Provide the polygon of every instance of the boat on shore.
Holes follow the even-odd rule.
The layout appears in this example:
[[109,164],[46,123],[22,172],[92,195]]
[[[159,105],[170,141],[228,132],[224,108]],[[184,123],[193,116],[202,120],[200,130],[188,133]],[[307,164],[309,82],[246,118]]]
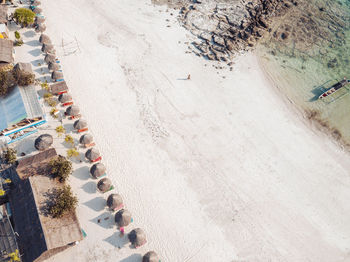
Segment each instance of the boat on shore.
[[330,95],[336,92],[345,86],[350,83],[350,80],[347,80],[344,76],[344,79],[338,82],[332,86],[326,91],[322,93],[319,97],[319,99],[321,99]]

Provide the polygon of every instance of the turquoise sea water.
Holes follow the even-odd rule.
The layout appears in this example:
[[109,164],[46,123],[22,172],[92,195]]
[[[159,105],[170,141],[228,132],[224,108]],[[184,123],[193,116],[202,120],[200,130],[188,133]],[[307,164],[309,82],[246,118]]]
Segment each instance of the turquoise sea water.
[[295,103],[297,107],[308,112],[312,111],[326,129],[333,133],[335,137],[345,143],[350,145],[350,85],[329,97],[323,100],[317,99],[320,94],[332,85],[344,77],[350,78],[350,0],[302,0],[300,4],[278,21],[273,24],[271,33],[258,48],[258,52],[269,76],[277,83],[278,87],[284,95]]

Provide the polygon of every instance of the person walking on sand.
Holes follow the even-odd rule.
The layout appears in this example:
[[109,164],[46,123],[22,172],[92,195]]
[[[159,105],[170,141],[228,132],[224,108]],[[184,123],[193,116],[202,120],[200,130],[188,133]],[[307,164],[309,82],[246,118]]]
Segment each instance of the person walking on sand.
[[121,237],[122,235],[123,237],[125,230],[124,232],[124,227],[120,227],[119,229]]
[[188,80],[190,80],[191,79],[191,75],[189,73],[187,79]]

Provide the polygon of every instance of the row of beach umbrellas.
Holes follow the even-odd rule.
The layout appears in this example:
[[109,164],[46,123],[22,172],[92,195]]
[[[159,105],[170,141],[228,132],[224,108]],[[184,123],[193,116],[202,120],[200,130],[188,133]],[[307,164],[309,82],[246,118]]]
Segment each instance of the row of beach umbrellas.
[[[48,65],[48,69],[52,72],[51,76],[53,80],[63,79],[63,74],[60,70],[60,66],[57,62],[56,53],[55,49],[48,35],[42,33],[46,29],[44,22],[46,20],[42,17],[37,16],[35,21],[36,31],[41,33],[39,40],[42,45],[42,50],[45,54],[45,58],[44,60]],[[85,156],[90,162],[94,162],[90,169],[90,174],[94,179],[98,179],[97,186],[98,191],[102,193],[106,193],[114,188],[112,182],[106,175],[106,167],[101,161],[101,155],[98,149],[94,147],[91,147],[85,152]],[[109,209],[113,211],[117,211],[114,217],[116,224],[120,230],[131,224],[133,220],[132,215],[128,210],[124,208],[124,201],[120,194],[112,193],[107,197],[106,204]],[[147,242],[145,232],[140,228],[134,228],[128,235],[130,242],[136,247],[141,246]],[[35,141],[35,147],[39,150],[45,150],[51,146],[53,142],[53,137],[47,133],[38,137]],[[70,105],[65,111],[65,114],[73,119],[80,116],[80,110],[78,106],[74,105]],[[143,262],[160,262],[158,255],[154,251],[150,251],[143,256]],[[87,147],[93,143],[93,136],[87,133],[80,136],[79,143],[85,147]],[[86,120],[80,118],[74,122],[73,126],[76,131],[87,130],[88,125]],[[72,96],[68,93],[64,93],[59,95],[58,99],[60,103],[65,104],[72,101]],[[31,5],[35,6],[33,11],[40,14],[42,10],[36,6],[40,5],[39,1],[33,1]]]

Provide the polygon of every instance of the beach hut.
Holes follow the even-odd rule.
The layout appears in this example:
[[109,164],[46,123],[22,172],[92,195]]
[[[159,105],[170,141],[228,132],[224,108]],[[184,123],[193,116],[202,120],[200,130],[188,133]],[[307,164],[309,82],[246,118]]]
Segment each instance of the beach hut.
[[96,162],[102,159],[102,158],[98,149],[94,148],[90,148],[92,149],[88,149],[85,154],[86,158],[92,162]]
[[73,103],[72,100],[72,96],[70,94],[66,93],[59,95],[58,99],[59,101],[60,102],[61,102],[63,106],[71,105]]
[[123,210],[119,210],[115,215],[115,222],[118,227],[118,228],[122,228],[128,226],[132,221],[132,217],[131,213],[127,210],[125,209],[121,209]]
[[8,9],[7,5],[0,5],[0,24],[3,24],[7,25],[8,23]]
[[53,54],[48,53],[48,55],[47,53],[44,59],[44,61],[48,64],[51,62],[56,62],[56,56]]
[[124,206],[122,197],[118,194],[113,193],[112,195],[111,193],[107,199],[106,203],[110,210],[116,211],[122,209]]
[[53,71],[51,75],[51,78],[56,81],[62,79],[63,79],[63,73],[59,71]]
[[80,112],[80,111],[79,107],[75,105],[70,105],[72,106],[69,106],[66,110],[65,114],[69,116],[73,116],[71,117],[78,116]]
[[80,120],[75,121],[73,125],[74,128],[79,131],[80,130],[87,130],[87,121],[83,119],[78,119]]
[[41,51],[47,54],[48,53],[55,55],[55,51],[56,52],[53,45],[51,44],[43,44]]
[[5,39],[0,39],[0,67],[5,66],[9,65],[7,64],[11,64],[14,62],[13,49],[13,43],[11,40]]
[[51,44],[51,41],[48,35],[44,34],[41,34],[39,38],[39,42],[42,44]]
[[144,256],[143,255],[142,262],[160,262],[160,260],[156,252],[152,251],[147,252]]
[[36,16],[35,20],[35,24],[40,24],[45,22],[45,18],[41,16]]
[[53,143],[53,137],[49,134],[43,134],[36,138],[35,141],[34,145],[37,150],[42,151],[43,151],[49,148]]
[[102,179],[98,181],[97,185],[97,189],[102,193],[105,193],[113,189],[114,188],[110,179],[106,178],[102,178]]
[[147,242],[146,237],[146,236],[143,230],[139,228],[135,228],[137,229],[133,229],[128,235],[128,238],[130,242],[134,245],[135,248],[137,248],[143,245]]
[[58,71],[60,68],[59,64],[55,62],[49,62],[48,65],[48,69],[52,71]]
[[43,33],[46,29],[46,25],[44,24],[37,24],[36,28],[35,29],[36,33],[37,32]]
[[97,163],[93,165],[90,169],[90,174],[91,174],[93,178],[97,179],[101,178],[106,175],[106,168],[104,164],[100,163]]
[[41,14],[42,13],[42,9],[38,7],[35,7],[33,11],[35,14]]
[[68,89],[68,87],[65,81],[60,81],[62,82],[55,83],[50,85],[49,89],[52,94],[57,95],[64,94],[62,93],[67,93]]
[[81,142],[79,143],[86,147],[89,147],[94,145],[93,138],[93,136],[89,134],[85,134],[81,136],[79,141]]

